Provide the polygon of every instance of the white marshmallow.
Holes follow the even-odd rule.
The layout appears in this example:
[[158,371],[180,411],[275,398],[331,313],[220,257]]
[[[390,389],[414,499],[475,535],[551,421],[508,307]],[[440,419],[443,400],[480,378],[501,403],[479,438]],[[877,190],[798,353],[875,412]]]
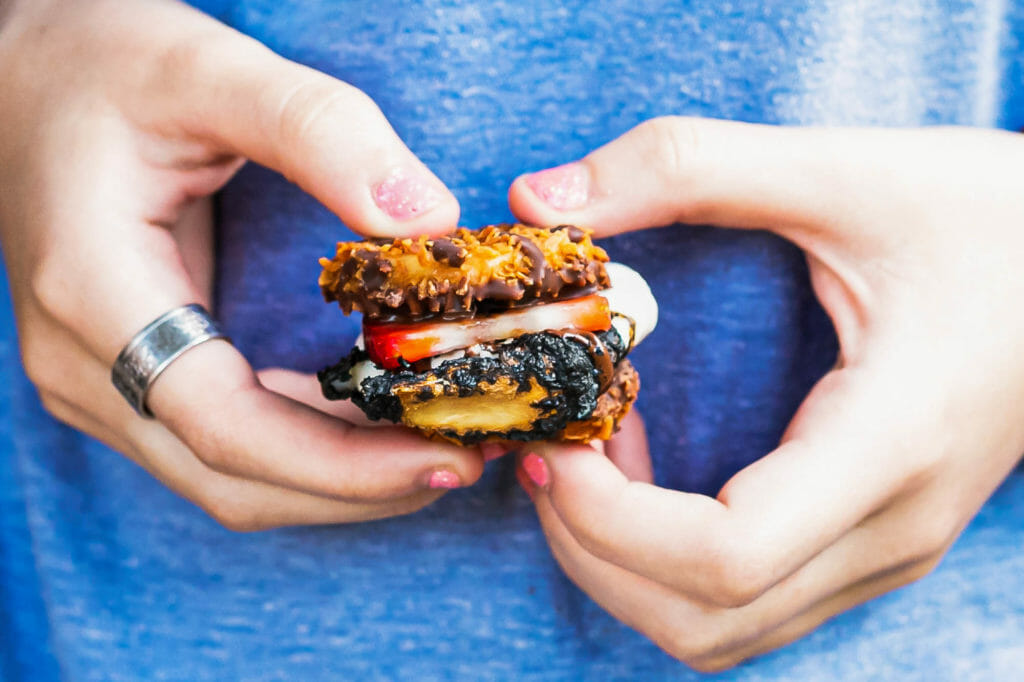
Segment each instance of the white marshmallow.
[[[631,318],[635,324],[635,334],[634,345],[638,344],[655,328],[658,318],[658,305],[647,283],[639,273],[625,265],[612,262],[605,265],[612,287],[598,292],[608,300],[610,310]],[[622,338],[628,342],[629,338],[629,323],[620,317],[613,318],[613,324]]]

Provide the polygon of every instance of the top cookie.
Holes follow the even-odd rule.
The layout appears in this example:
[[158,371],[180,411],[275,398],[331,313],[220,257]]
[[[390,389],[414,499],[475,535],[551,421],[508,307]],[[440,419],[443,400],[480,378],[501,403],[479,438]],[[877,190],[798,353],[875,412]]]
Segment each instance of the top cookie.
[[547,229],[519,224],[491,225],[476,231],[460,228],[443,237],[397,238],[338,243],[334,259],[321,258],[319,284],[326,301],[337,301],[346,315],[354,309],[380,321],[413,321],[431,317],[455,319],[529,304],[571,298],[609,287],[609,281],[603,263],[609,260],[604,250],[593,244],[590,232],[568,224]]

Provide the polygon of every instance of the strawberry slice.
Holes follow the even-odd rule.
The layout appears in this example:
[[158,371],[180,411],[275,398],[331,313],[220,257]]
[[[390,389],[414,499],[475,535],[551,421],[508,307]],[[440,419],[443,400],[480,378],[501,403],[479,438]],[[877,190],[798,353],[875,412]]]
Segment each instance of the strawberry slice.
[[584,297],[508,311],[491,316],[452,321],[429,321],[409,324],[395,323],[375,324],[364,320],[363,329],[366,350],[372,361],[386,369],[395,369],[400,366],[399,359],[413,362],[477,344],[511,338],[524,334],[550,330],[573,329],[584,331],[604,331],[611,327],[611,318],[607,300],[598,293]]

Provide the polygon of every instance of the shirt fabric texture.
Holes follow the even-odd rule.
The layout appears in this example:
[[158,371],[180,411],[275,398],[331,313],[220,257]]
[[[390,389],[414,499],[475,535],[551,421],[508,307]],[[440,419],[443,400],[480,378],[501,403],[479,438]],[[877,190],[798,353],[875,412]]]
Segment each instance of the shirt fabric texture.
[[[567,580],[551,557],[527,497],[518,487],[509,457],[489,464],[481,481],[411,516],[365,524],[234,535],[121,456],[46,416],[20,366],[9,295],[4,291],[0,310],[0,680],[520,680],[703,680],[607,614]],[[575,159],[649,118],[677,113],[770,123],[906,126],[956,124],[1017,129],[1024,123],[1024,4],[1006,1],[814,2],[462,2],[212,0],[195,4],[285,56],[341,78],[371,95],[412,150],[454,191],[469,227],[510,220],[505,191],[517,175]],[[661,305],[660,326],[632,355],[644,381],[638,406],[646,421],[658,485],[713,495],[731,475],[773,448],[802,397],[834,361],[837,346],[830,324],[813,297],[800,251],[768,233],[676,226],[620,236],[602,243],[613,257],[646,277]],[[1018,680],[1024,657],[1024,475],[1019,468],[987,504],[935,572],[917,583],[842,614],[799,642],[713,678],[717,680]],[[235,343],[254,365],[316,370],[348,350],[359,323],[323,302],[316,285],[317,258],[351,235],[327,209],[273,172],[249,164],[219,196],[217,313]]]

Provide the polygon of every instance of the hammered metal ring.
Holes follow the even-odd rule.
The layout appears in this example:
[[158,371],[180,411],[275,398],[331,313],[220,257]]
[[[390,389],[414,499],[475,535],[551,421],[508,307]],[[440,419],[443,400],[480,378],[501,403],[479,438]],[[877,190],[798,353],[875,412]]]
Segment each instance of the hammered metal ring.
[[141,417],[152,418],[152,414],[146,404],[147,395],[154,382],[171,363],[189,349],[210,340],[227,338],[205,308],[198,304],[189,304],[174,309],[162,315],[147,325],[130,340],[122,350],[113,364],[111,375],[112,383]]

